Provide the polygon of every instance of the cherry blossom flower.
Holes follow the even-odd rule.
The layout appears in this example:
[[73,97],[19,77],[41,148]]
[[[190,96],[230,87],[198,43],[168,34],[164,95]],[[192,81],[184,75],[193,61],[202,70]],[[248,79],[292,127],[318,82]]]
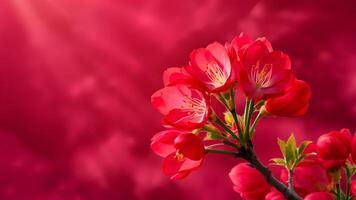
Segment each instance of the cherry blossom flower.
[[225,90],[230,87],[233,81],[233,74],[229,56],[227,51],[224,46],[216,42],[209,45],[205,48],[200,48],[193,51],[190,55],[190,65],[186,67],[186,70],[197,80],[201,83],[208,92],[220,92]]
[[204,146],[199,136],[195,135],[191,133],[187,133],[176,130],[168,130],[157,133],[151,140],[151,149],[158,155],[165,158],[164,159],[162,168],[165,175],[170,176],[171,180],[176,180],[184,178],[191,173],[191,171],[199,167],[202,163],[204,158],[205,152]]
[[181,84],[172,86],[168,86],[155,92],[151,97],[151,101],[153,105],[160,113],[164,115],[163,122],[177,128],[186,129],[194,129],[203,126],[206,122],[210,113],[209,103],[205,95],[199,90],[187,85]]
[[273,51],[272,46],[266,38],[260,38],[252,43],[244,47],[240,55],[240,63],[237,76],[242,90],[249,98],[258,99],[265,99],[269,97],[278,95],[283,93],[288,86],[290,82],[294,79],[294,75],[291,69],[291,64],[289,56],[280,51]]

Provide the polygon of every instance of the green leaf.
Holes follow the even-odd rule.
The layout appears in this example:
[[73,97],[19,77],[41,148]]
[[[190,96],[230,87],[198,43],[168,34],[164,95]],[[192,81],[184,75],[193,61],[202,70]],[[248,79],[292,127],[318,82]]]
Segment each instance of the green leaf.
[[298,150],[299,155],[303,154],[304,152],[304,151],[308,145],[312,143],[312,141],[304,141],[299,145]]
[[274,163],[271,164],[282,166],[285,166],[285,160],[282,158],[273,158],[269,160]]
[[288,165],[289,163],[292,164],[297,158],[297,153],[298,155],[296,144],[295,138],[293,134],[290,134],[292,135],[288,138],[285,150],[285,157]]
[[278,138],[277,137],[277,142],[284,157],[285,157],[286,145],[286,143],[282,140]]

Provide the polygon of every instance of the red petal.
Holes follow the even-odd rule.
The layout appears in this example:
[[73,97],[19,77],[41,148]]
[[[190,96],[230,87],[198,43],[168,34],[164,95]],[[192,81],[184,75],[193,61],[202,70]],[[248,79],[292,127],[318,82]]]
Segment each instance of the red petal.
[[174,146],[174,140],[178,135],[182,134],[182,132],[175,130],[168,130],[157,133],[156,136],[155,134],[151,140],[151,148],[154,152],[160,156],[165,157],[172,153],[173,152],[177,151],[176,150]]
[[192,171],[182,171],[184,172],[179,172],[171,176],[170,178],[175,181],[175,180],[179,180],[184,178],[188,176],[191,172]]
[[267,41],[269,40],[263,39],[262,38],[255,41],[250,45],[247,48],[243,54],[241,60],[243,63],[243,67],[245,68],[249,68],[256,64],[259,60],[267,54],[272,51],[272,49],[270,43]]
[[307,196],[307,198],[306,196],[304,200],[333,200],[334,198],[334,197],[331,193],[325,192],[315,192],[317,193],[313,193]]
[[203,125],[206,121],[210,112],[208,106],[208,102],[206,98],[203,93],[198,90],[186,85],[178,84],[179,85],[169,86],[164,88],[158,91],[152,95],[151,100],[153,105],[161,114],[165,115],[164,122],[175,127],[182,128],[191,129],[198,128]]
[[290,117],[303,115],[307,110],[309,106],[309,102],[311,95],[311,90],[307,83],[303,82],[305,81],[296,80],[293,85],[289,88],[287,90],[285,94],[281,96],[273,98],[271,98],[267,100],[265,105],[266,111],[274,115],[283,116],[288,116]]
[[163,72],[163,80],[164,86],[167,86],[172,85],[178,83],[187,79],[187,76],[190,74],[185,74],[182,72],[182,68],[176,67],[172,67],[167,69]]
[[178,160],[176,157],[175,153],[173,153],[169,155],[164,159],[162,168],[165,175],[169,176],[174,180],[181,179],[185,177],[193,170],[197,168],[202,164],[203,160],[195,161],[185,158],[182,160]]
[[227,51],[224,46],[216,42],[211,44],[204,48],[197,49],[192,52],[190,56],[190,61],[191,65],[186,68],[187,70],[192,76],[203,84],[206,90],[210,92],[216,92],[221,91],[227,88],[232,82],[228,80],[232,73],[231,65],[229,56]]
[[231,47],[235,50],[236,54],[240,48],[247,44],[250,44],[252,42],[251,38],[247,35],[243,33],[240,34],[240,35],[234,38],[231,42]]
[[205,153],[204,145],[199,137],[200,136],[195,135],[191,133],[183,133],[185,134],[181,134],[175,138],[174,142],[175,148],[179,150],[182,154],[190,159],[195,160],[200,160],[204,157]]
[[179,172],[181,167],[183,164],[185,159],[181,160],[178,160],[176,157],[176,153],[174,152],[167,156],[163,161],[162,170],[163,168],[163,173],[168,176],[172,176]]

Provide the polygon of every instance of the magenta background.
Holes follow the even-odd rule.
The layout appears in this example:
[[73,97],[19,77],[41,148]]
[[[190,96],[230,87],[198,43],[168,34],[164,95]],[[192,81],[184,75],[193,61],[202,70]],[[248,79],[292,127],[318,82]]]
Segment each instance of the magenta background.
[[85,0],[1,0],[0,12],[0,199],[5,200],[188,200],[198,199],[215,200],[239,199],[239,195],[233,191],[228,175],[229,171],[238,161],[228,157],[209,155],[203,167],[183,181],[173,182],[160,173],[160,159],[149,150],[150,137],[162,129],[159,124],[160,117],[152,108],[149,101],[150,95],[162,86],[161,73],[166,67],[185,65],[190,51],[214,41],[224,42],[243,31],[254,37],[267,36],[272,42],[275,49],[280,49],[290,54],[297,76],[311,84],[313,95],[310,111],[304,118],[286,119],[280,118],[264,120],[257,129],[256,146],[264,161],[273,156],[278,155],[275,143],[277,136],[284,138],[293,131],[299,139],[306,138],[313,139],[329,130],[347,127],[356,132],[356,22],[356,1],[308,1],[262,1],[210,0],[206,1],[180,0]]

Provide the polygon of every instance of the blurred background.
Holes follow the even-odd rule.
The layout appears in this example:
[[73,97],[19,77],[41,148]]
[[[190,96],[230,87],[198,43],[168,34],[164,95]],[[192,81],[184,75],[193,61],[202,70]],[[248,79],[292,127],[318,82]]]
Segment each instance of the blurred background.
[[347,127],[356,132],[356,2],[339,0],[260,1],[224,0],[84,0],[1,0],[0,14],[0,199],[5,200],[189,200],[197,199],[214,200],[219,199],[224,200],[239,199],[239,195],[233,191],[228,175],[229,170],[240,161],[226,156],[209,155],[201,169],[191,174],[187,179],[174,183],[161,174],[161,159],[152,153],[149,148],[150,138],[157,132],[164,129],[159,125],[160,115],[150,106],[150,95],[163,86],[161,76],[164,68],[183,65],[187,63],[189,53],[195,48],[202,47],[214,41],[226,42],[243,31],[254,38],[264,36],[270,39],[275,49],[282,50],[290,55],[297,76],[310,83],[313,91],[312,103],[308,114],[302,118],[271,118],[262,121],[257,129],[256,138],[256,147],[264,162],[277,154],[276,137],[285,138],[293,131],[299,140],[306,138],[314,140],[321,134],[331,130]]

